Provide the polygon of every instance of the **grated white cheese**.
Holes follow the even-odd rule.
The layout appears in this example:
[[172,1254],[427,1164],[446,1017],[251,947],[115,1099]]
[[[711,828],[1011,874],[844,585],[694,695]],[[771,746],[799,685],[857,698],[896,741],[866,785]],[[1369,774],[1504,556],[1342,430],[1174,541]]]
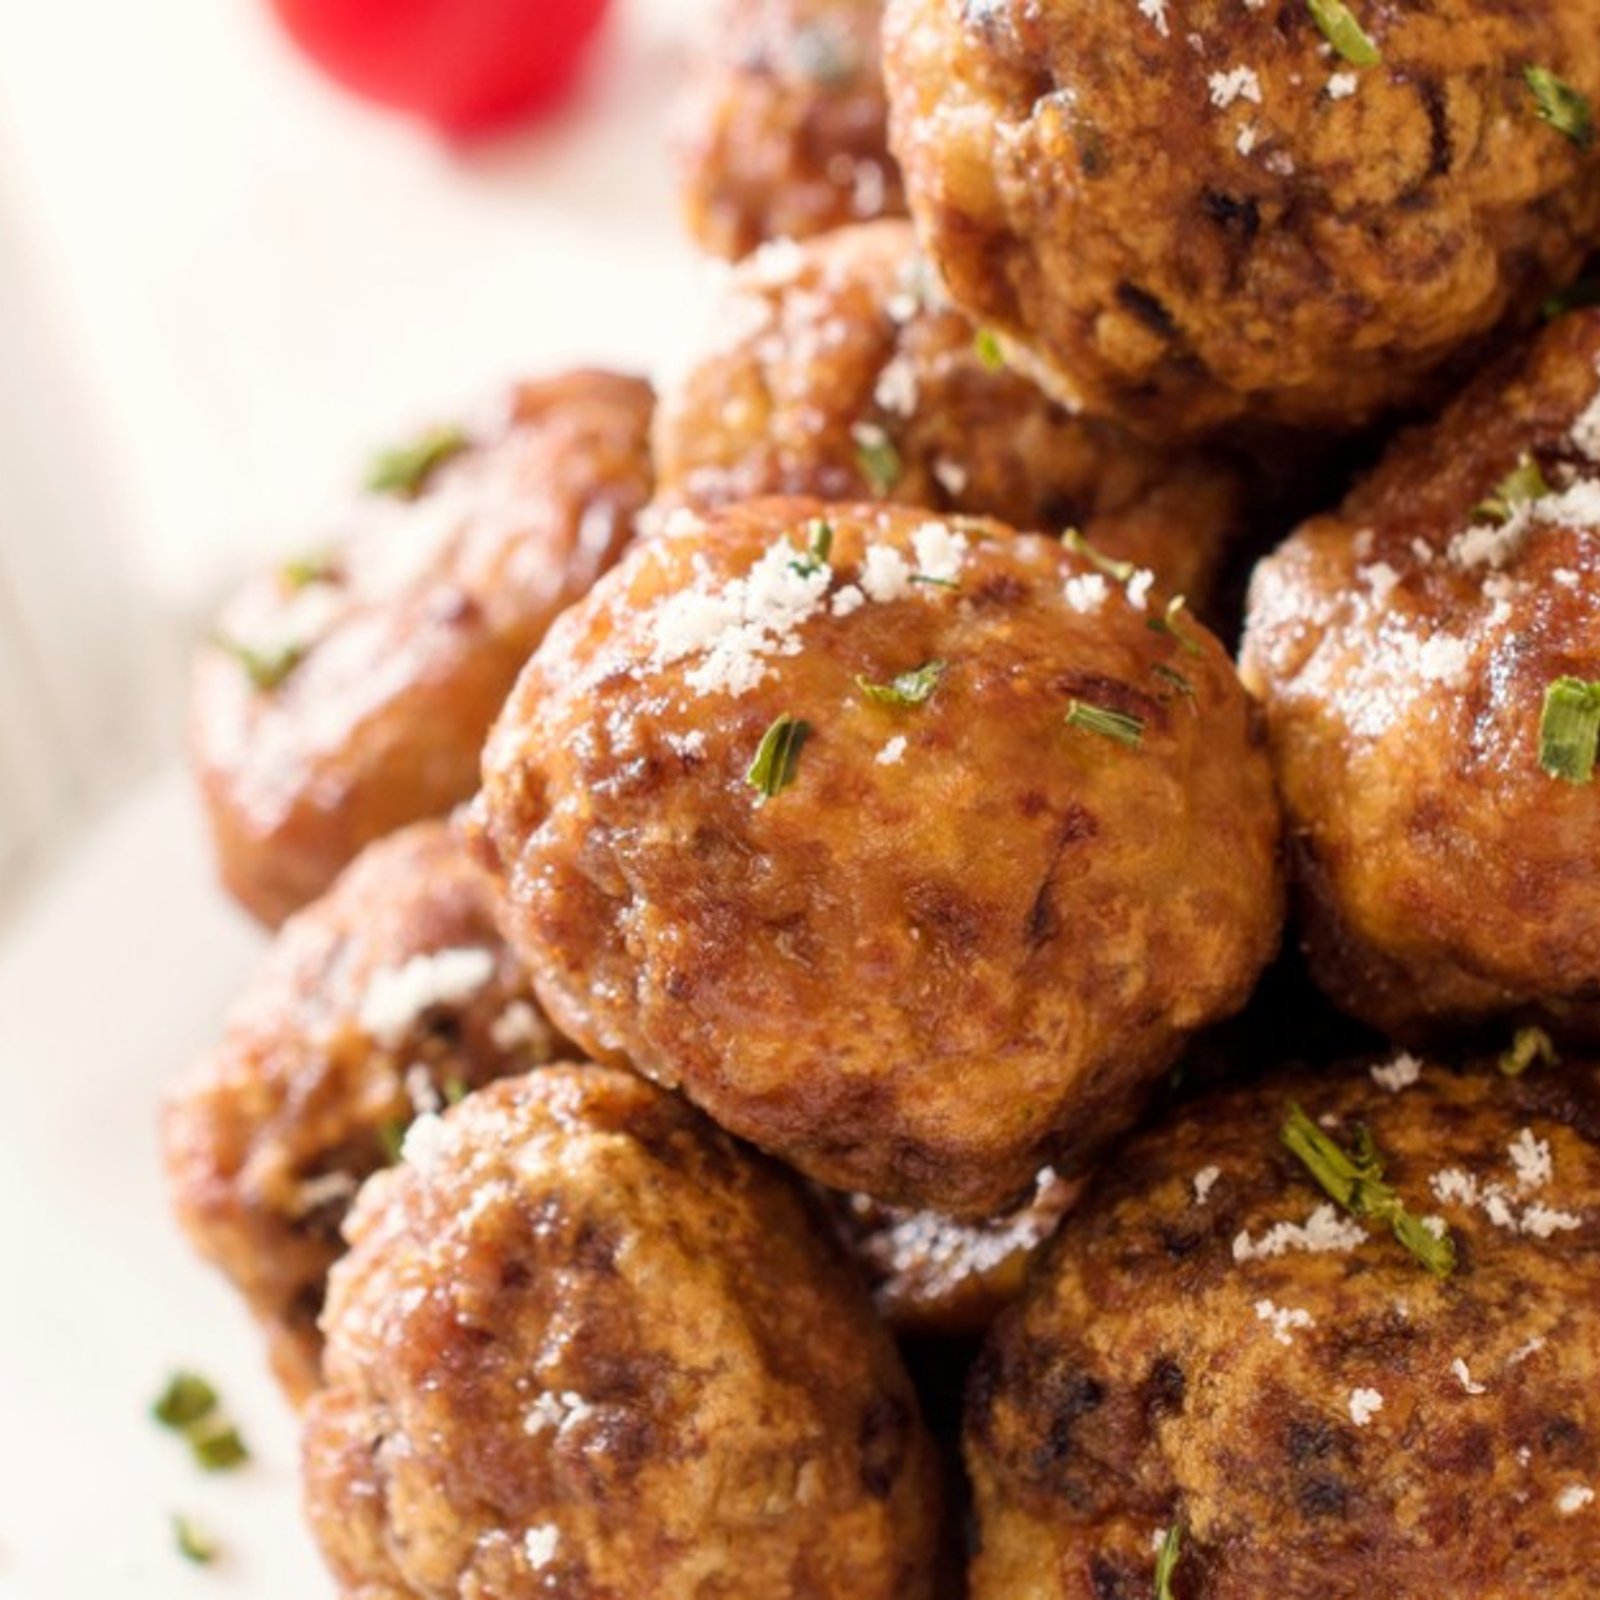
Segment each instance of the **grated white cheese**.
[[1211,103],[1219,109],[1226,109],[1241,99],[1257,105],[1262,104],[1262,93],[1259,79],[1255,71],[1248,66],[1240,65],[1226,71],[1211,74],[1208,81]]
[[572,1391],[541,1393],[524,1415],[523,1428],[527,1435],[536,1437],[547,1431],[553,1431],[558,1435],[579,1424],[592,1414],[594,1407],[582,1396]]
[[1139,12],[1153,24],[1158,34],[1164,38],[1171,36],[1167,13],[1167,0],[1137,0]]
[[1352,72],[1341,72],[1333,75],[1327,81],[1326,92],[1329,99],[1335,101],[1351,97],[1357,92],[1359,85],[1359,76]]
[[866,596],[858,586],[852,584],[841,587],[833,597],[830,608],[835,617],[846,617],[858,610],[866,603]]
[[866,548],[860,572],[860,586],[868,598],[879,603],[889,603],[906,597],[912,590],[912,568],[899,551],[887,546],[873,545]]
[[1256,147],[1259,137],[1259,131],[1253,123],[1247,123],[1240,128],[1235,143],[1235,147],[1239,154],[1247,156],[1251,154]]
[[1545,1347],[1546,1342],[1544,1337],[1536,1336],[1528,1340],[1508,1357],[1508,1364],[1514,1366],[1520,1365]]
[[1354,1424],[1358,1427],[1366,1427],[1377,1413],[1383,1408],[1384,1402],[1382,1394],[1377,1390],[1370,1388],[1357,1388],[1352,1391],[1349,1397],[1349,1413]]
[[1552,581],[1562,587],[1575,590],[1580,586],[1580,578],[1577,572],[1569,568],[1560,568],[1554,570],[1551,574]]
[[940,486],[953,497],[959,497],[965,493],[970,484],[970,475],[967,469],[959,463],[946,457],[941,457],[936,459],[932,467],[932,474]]
[[[507,1053],[540,1040],[543,1032],[538,1013],[528,1001],[516,1001],[509,1004],[491,1026],[490,1039],[496,1048]],[[694,748],[685,740],[681,742],[691,754]],[[703,744],[703,734],[697,735]]]
[[1573,1515],[1591,1505],[1596,1500],[1595,1491],[1587,1485],[1577,1484],[1565,1487],[1557,1496],[1556,1505],[1559,1513],[1565,1516]]
[[1127,600],[1135,611],[1144,612],[1147,608],[1148,595],[1155,580],[1153,572],[1142,568],[1130,578],[1126,587]]
[[965,536],[943,522],[931,521],[921,525],[912,532],[911,541],[917,559],[920,576],[940,582],[951,582],[959,576],[969,544]]
[[1525,1190],[1547,1187],[1553,1176],[1553,1160],[1549,1143],[1536,1137],[1531,1128],[1524,1127],[1508,1148],[1512,1164],[1520,1186]]
[[1465,641],[1448,635],[1436,634],[1422,643],[1417,652],[1416,664],[1419,674],[1426,680],[1458,687],[1464,682],[1470,665],[1471,653]]
[[1451,1364],[1451,1371],[1467,1394],[1471,1396],[1481,1396],[1487,1392],[1486,1386],[1473,1380],[1465,1360],[1458,1357]]
[[1110,587],[1105,577],[1098,573],[1076,574],[1067,579],[1064,588],[1065,597],[1070,608],[1079,613],[1088,614],[1099,610],[1109,597]]
[[1418,1083],[1422,1070],[1422,1062],[1409,1052],[1401,1052],[1389,1064],[1370,1068],[1370,1076],[1379,1087],[1396,1094]]
[[414,1115],[418,1116],[439,1113],[443,1108],[443,1101],[426,1067],[420,1064],[414,1064],[405,1071],[404,1084]]
[[551,1523],[528,1529],[524,1539],[524,1550],[529,1566],[536,1571],[544,1569],[553,1561],[560,1542],[559,1529]]
[[436,1169],[448,1146],[449,1131],[442,1117],[432,1112],[414,1119],[405,1133],[401,1148],[401,1160],[426,1175]]
[[398,1044],[424,1013],[436,1006],[461,1005],[491,980],[496,966],[493,954],[481,948],[458,948],[413,957],[401,967],[381,970],[370,980],[357,1019],[362,1031],[387,1048]]
[[903,759],[907,746],[906,737],[897,735],[889,740],[879,751],[875,759],[878,765],[889,766],[897,764]]
[[1204,1205],[1208,1202],[1211,1191],[1222,1175],[1220,1167],[1212,1165],[1201,1169],[1193,1178],[1193,1191],[1195,1204]]
[[1380,606],[1386,604],[1390,595],[1400,581],[1400,575],[1394,567],[1386,562],[1377,562],[1360,569],[1358,576],[1362,578],[1371,590],[1375,599]]
[[1367,1238],[1366,1230],[1354,1220],[1342,1217],[1330,1203],[1316,1208],[1303,1224],[1280,1222],[1267,1231],[1259,1240],[1252,1240],[1247,1230],[1240,1232],[1232,1242],[1233,1259],[1238,1262],[1275,1258],[1295,1250],[1314,1254],[1350,1252],[1360,1246]]
[[1271,1325],[1274,1339],[1285,1347],[1293,1344],[1292,1330],[1309,1328],[1315,1325],[1314,1320],[1308,1312],[1300,1308],[1279,1308],[1271,1300],[1263,1299],[1255,1303],[1255,1313],[1258,1319]]
[[907,352],[900,352],[881,371],[874,390],[874,399],[879,406],[892,415],[908,419],[916,413],[919,395],[918,377],[915,363]]
[[1558,1210],[1540,1203],[1535,1203],[1524,1210],[1520,1223],[1521,1232],[1547,1241],[1557,1232],[1576,1230],[1582,1226],[1582,1219],[1572,1213]]

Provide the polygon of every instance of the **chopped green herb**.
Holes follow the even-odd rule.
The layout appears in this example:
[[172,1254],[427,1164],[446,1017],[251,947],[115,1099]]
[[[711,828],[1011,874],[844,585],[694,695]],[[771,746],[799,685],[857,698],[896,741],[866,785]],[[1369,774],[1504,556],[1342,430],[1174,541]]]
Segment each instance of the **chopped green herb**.
[[806,554],[790,561],[789,567],[803,577],[809,577],[823,570],[830,558],[834,534],[831,524],[824,519],[818,518],[807,525],[808,547]]
[[299,643],[282,643],[264,646],[253,646],[217,632],[212,635],[212,642],[235,659],[244,670],[253,686],[263,692],[271,692],[282,686],[307,656],[306,646]]
[[1308,9],[1321,32],[1343,60],[1356,67],[1370,67],[1381,63],[1381,53],[1348,7],[1339,0],[1307,0]]
[[1126,584],[1135,577],[1139,570],[1135,563],[1121,561],[1105,556],[1093,547],[1080,531],[1069,527],[1061,536],[1064,545],[1078,555],[1086,559],[1103,574],[1119,583]]
[[1550,487],[1536,459],[1529,452],[1523,452],[1513,470],[1502,479],[1491,495],[1477,506],[1476,515],[1480,518],[1503,524],[1511,520],[1519,508],[1542,498],[1550,493]]
[[457,427],[446,426],[428,430],[412,443],[380,453],[371,463],[364,483],[369,492],[412,500],[421,492],[432,473],[444,463],[468,448],[469,441],[465,433]]
[[447,1106],[454,1106],[460,1104],[466,1097],[469,1092],[469,1087],[465,1081],[459,1077],[452,1077],[446,1081],[443,1087],[444,1100]]
[[762,802],[778,795],[794,781],[801,748],[811,732],[810,725],[786,713],[776,719],[764,735],[746,775],[747,782],[759,791]]
[[875,494],[881,497],[891,492],[900,480],[903,473],[903,464],[898,450],[886,431],[875,424],[864,423],[856,425],[852,435],[856,444],[858,467]]
[[1535,100],[1539,117],[1584,150],[1588,149],[1594,141],[1594,120],[1589,100],[1583,93],[1543,67],[1529,66],[1524,69],[1524,78]]
[[181,1431],[195,1425],[217,1408],[219,1401],[216,1391],[206,1379],[192,1372],[178,1371],[171,1376],[166,1387],[151,1407],[152,1417],[166,1428]]
[[856,682],[863,694],[877,702],[901,706],[914,706],[923,704],[931,697],[948,668],[948,663],[941,660],[933,660],[916,669],[899,674],[887,684],[872,683],[863,675],[857,675]]
[[229,1470],[248,1461],[249,1452],[236,1426],[218,1413],[210,1419],[199,1423],[187,1430],[187,1438],[197,1463],[205,1472],[216,1472]]
[[1005,370],[1007,364],[1003,345],[999,336],[992,328],[980,327],[974,336],[974,352],[981,366],[990,374],[997,374]]
[[910,576],[909,582],[916,584],[953,590],[959,589],[959,579],[940,577],[922,573],[915,573]]
[[391,1119],[380,1124],[377,1130],[377,1136],[387,1164],[392,1165],[396,1164],[401,1160],[405,1139],[409,1125],[407,1121],[402,1119]]
[[1142,745],[1145,726],[1141,718],[1073,699],[1064,718],[1068,726],[1081,728],[1136,749]]
[[338,575],[340,569],[337,557],[330,552],[323,551],[304,554],[287,560],[279,569],[280,580],[285,587],[295,591],[333,579]]
[[1547,774],[1575,785],[1585,785],[1592,781],[1600,744],[1600,682],[1587,682],[1570,676],[1557,679],[1548,687],[1541,720],[1539,758],[1540,765]]
[[1174,1600],[1171,1585],[1181,1554],[1182,1526],[1176,1521],[1168,1528],[1161,1545],[1155,1569],[1154,1590],[1155,1600]]
[[1520,1077],[1538,1061],[1549,1067],[1557,1065],[1559,1058],[1549,1034],[1539,1027],[1526,1027],[1517,1031],[1512,1044],[1499,1058],[1499,1070],[1509,1078]]
[[1197,656],[1203,653],[1201,647],[1192,637],[1178,629],[1176,620],[1185,612],[1187,601],[1181,594],[1170,601],[1164,615],[1147,618],[1147,628],[1151,631],[1169,636],[1176,641],[1187,654]]
[[1547,298],[1541,309],[1542,318],[1547,322],[1556,320],[1574,310],[1600,305],[1600,278],[1592,277],[1583,278],[1566,290],[1554,294]]
[[172,1517],[174,1540],[178,1551],[185,1559],[198,1565],[209,1565],[217,1559],[219,1552],[217,1545],[194,1520],[181,1513],[175,1513]]
[[1177,694],[1197,704],[1195,692],[1192,684],[1184,674],[1164,663],[1158,663],[1152,669],[1152,673],[1170,685]]
[[1354,1216],[1387,1224],[1397,1240],[1431,1272],[1442,1279],[1450,1276],[1456,1265],[1455,1245],[1448,1232],[1438,1235],[1406,1209],[1397,1191],[1383,1181],[1383,1165],[1369,1133],[1364,1127],[1357,1130],[1354,1153],[1347,1152],[1296,1105],[1292,1103],[1281,1135],[1285,1145],[1302,1163],[1327,1194]]

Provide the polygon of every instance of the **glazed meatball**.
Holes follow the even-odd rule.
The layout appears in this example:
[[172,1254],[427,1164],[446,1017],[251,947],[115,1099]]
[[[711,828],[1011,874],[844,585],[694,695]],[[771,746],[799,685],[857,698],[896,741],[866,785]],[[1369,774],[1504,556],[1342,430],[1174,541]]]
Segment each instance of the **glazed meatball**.
[[335,1271],[327,1316],[329,1386],[309,1409],[304,1451],[308,1515],[346,1597],[606,1596],[608,1600],[927,1600],[938,1521],[936,1466],[909,1382],[857,1279],[787,1178],[716,1130],[678,1099],[620,1071],[557,1068],[495,1085],[409,1136],[406,1164],[364,1190],[351,1224],[352,1252]]
[[510,893],[509,927],[555,1020],[589,1052],[681,1088],[721,1123],[827,1185],[897,1203],[985,1217],[1020,1200],[1044,1164],[1066,1172],[1126,1122],[1192,1030],[1242,1004],[1279,936],[1278,815],[1253,710],[1217,641],[1151,592],[1148,572],[1122,583],[1056,540],[894,508],[767,500],[706,517],[682,512],[558,623],[520,681],[489,743],[475,824]]
[[721,0],[710,17],[676,122],[686,221],[703,249],[737,260],[768,239],[809,237],[855,222],[905,214],[899,171],[888,152],[881,50],[883,0]]
[[[1046,1255],[1021,1304],[1001,1320],[969,1387],[965,1451],[974,1482],[981,1548],[972,1570],[972,1600],[1078,1600],[1151,1595],[1159,1550],[1177,1558],[1169,1592],[1186,1600],[1256,1600],[1266,1595],[1423,1600],[1436,1595],[1564,1600],[1590,1594],[1600,1525],[1600,1100],[1593,1068],[1510,1081],[1492,1070],[1462,1077],[1403,1056],[1366,1072],[1282,1074],[1196,1102],[1124,1145]],[[1295,1119],[1323,1170],[1340,1171],[1330,1152],[1365,1172],[1355,1212],[1333,1200],[1283,1138]]]
[[1225,549],[1243,517],[1242,477],[1214,454],[1178,453],[1141,444],[1115,425],[1075,417],[1014,371],[973,324],[939,296],[907,223],[885,222],[838,233],[804,247],[772,245],[734,273],[719,317],[724,338],[658,410],[655,434],[660,496],[705,509],[777,493],[833,500],[886,499],[943,511],[989,515],[1021,528],[1057,533],[1076,526],[1107,555],[1153,569],[1164,588],[1203,608]]
[[879,1313],[896,1333],[944,1338],[981,1334],[1020,1293],[1029,1267],[1075,1203],[1083,1187],[1083,1179],[1065,1179],[1047,1167],[1036,1179],[1033,1195],[1018,1209],[985,1221],[962,1220],[938,1213],[885,1206],[865,1195],[829,1196],[847,1243],[868,1278]]
[[1039,375],[1067,397],[1165,438],[1241,421],[1344,430],[1441,392],[1460,362],[1503,326],[1531,321],[1546,293],[1575,277],[1600,225],[1600,152],[1591,143],[1589,102],[1600,97],[1600,0],[1539,0],[1513,7],[1449,0],[1426,6],[1359,0],[1320,9],[1301,0],[1138,0],[890,0],[885,41],[894,141],[921,236],[958,303],[1026,348]]
[[224,883],[255,916],[272,925],[318,896],[363,846],[408,823],[442,815],[473,793],[482,740],[519,671],[555,616],[588,589],[633,536],[635,515],[652,493],[647,441],[653,395],[642,381],[595,371],[518,386],[500,415],[473,430],[441,429],[379,463],[375,482],[387,485],[313,553],[255,581],[228,606],[195,672],[191,744]]
[[1600,674],[1600,311],[1566,316],[1513,363],[1492,371],[1433,427],[1407,436],[1337,513],[1312,520],[1256,572],[1243,670],[1265,704],[1279,780],[1290,818],[1306,941],[1318,979],[1341,1006],[1403,1038],[1522,1011],[1572,1036],[1600,1037],[1600,910],[1593,879],[1600,848],[1600,787],[1551,759],[1548,701],[1563,678],[1591,686]]
[[494,882],[471,862],[443,824],[418,824],[368,849],[322,900],[287,923],[233,1012],[220,1046],[169,1098],[163,1118],[169,1182],[178,1215],[199,1251],[230,1277],[266,1330],[274,1368],[291,1397],[302,1401],[319,1382],[321,1340],[316,1328],[328,1269],[342,1252],[340,1225],[362,1180],[396,1158],[401,1135],[414,1117],[490,1079],[527,1070],[564,1047],[534,1003],[524,971],[498,933]]

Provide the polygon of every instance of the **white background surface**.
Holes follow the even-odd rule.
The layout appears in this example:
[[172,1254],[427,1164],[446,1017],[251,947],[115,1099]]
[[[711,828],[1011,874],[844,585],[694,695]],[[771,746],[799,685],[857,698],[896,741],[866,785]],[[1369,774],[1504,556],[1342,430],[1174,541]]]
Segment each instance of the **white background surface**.
[[[315,1600],[331,1592],[297,1520],[292,1421],[265,1377],[257,1338],[220,1283],[191,1260],[166,1215],[153,1122],[161,1086],[208,1043],[259,942],[214,891],[187,785],[175,770],[133,782],[177,743],[180,647],[226,581],[265,552],[303,544],[309,519],[343,490],[370,446],[517,373],[584,358],[658,370],[679,360],[693,336],[702,274],[677,234],[662,118],[694,0],[623,0],[585,96],[557,126],[463,156],[325,89],[277,39],[256,0],[0,0],[0,1076],[0,1596],[31,1600],[208,1595]],[[187,1362],[215,1376],[256,1452],[245,1473],[204,1479],[145,1414],[170,1367]],[[20,898],[14,869],[51,823],[94,812],[43,886]],[[192,1569],[172,1551],[170,1513],[197,1515],[228,1550],[219,1568]]]

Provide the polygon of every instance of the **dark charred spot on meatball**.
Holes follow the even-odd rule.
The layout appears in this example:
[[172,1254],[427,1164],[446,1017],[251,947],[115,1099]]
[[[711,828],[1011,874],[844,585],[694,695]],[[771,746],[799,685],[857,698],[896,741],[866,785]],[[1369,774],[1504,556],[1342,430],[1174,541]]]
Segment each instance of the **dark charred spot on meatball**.
[[1010,608],[1025,600],[1029,592],[1028,586],[1024,581],[1009,573],[1000,572],[985,576],[979,584],[965,593],[965,598],[975,609],[997,608]]
[[1079,1423],[1099,1410],[1107,1398],[1104,1385],[1088,1373],[1070,1370],[1052,1375],[1040,1395],[1040,1407],[1049,1420],[1045,1436],[1035,1450],[1035,1466],[1041,1473],[1071,1458],[1077,1448],[1075,1436]]
[[1158,1230],[1162,1248],[1166,1256],[1173,1261],[1181,1261],[1187,1259],[1206,1243],[1209,1236],[1206,1231],[1164,1222],[1159,1225]]
[[1202,205],[1207,215],[1230,240],[1248,247],[1254,242],[1260,230],[1261,221],[1258,203],[1250,197],[1239,198],[1217,190],[1207,189],[1202,192]]
[[1144,1600],[1149,1591],[1148,1579],[1135,1572],[1122,1560],[1097,1554],[1090,1561],[1089,1574],[1094,1600]]
[[914,884],[907,892],[907,905],[913,925],[925,935],[937,954],[957,960],[971,958],[982,945],[988,920],[982,908],[952,884],[935,881]]
[[1186,1400],[1187,1380],[1183,1366],[1174,1358],[1162,1357],[1154,1363],[1145,1382],[1143,1400],[1145,1413],[1150,1419],[1182,1413]]
[[1056,676],[1051,686],[1066,698],[1083,702],[1101,709],[1133,717],[1147,726],[1167,727],[1167,717],[1163,703],[1153,695],[1142,691],[1123,680],[1096,673],[1070,672]]
[[912,1437],[912,1415],[903,1400],[894,1395],[882,1394],[873,1401],[862,1418],[859,1434],[861,1482],[868,1494],[879,1501],[888,1499],[900,1477],[907,1461]]
[[1568,1417],[1555,1417],[1545,1423],[1540,1433],[1540,1443],[1544,1453],[1566,1466],[1578,1466],[1589,1460],[1588,1434],[1581,1424]]
[[1115,293],[1119,305],[1151,332],[1168,342],[1176,342],[1178,335],[1177,325],[1166,305],[1153,293],[1124,279],[1117,286]]
[[1430,128],[1430,157],[1428,177],[1434,178],[1449,172],[1454,164],[1454,145],[1449,123],[1448,105],[1444,89],[1439,81],[1431,77],[1424,77],[1416,80],[1414,85],[1428,119]]

